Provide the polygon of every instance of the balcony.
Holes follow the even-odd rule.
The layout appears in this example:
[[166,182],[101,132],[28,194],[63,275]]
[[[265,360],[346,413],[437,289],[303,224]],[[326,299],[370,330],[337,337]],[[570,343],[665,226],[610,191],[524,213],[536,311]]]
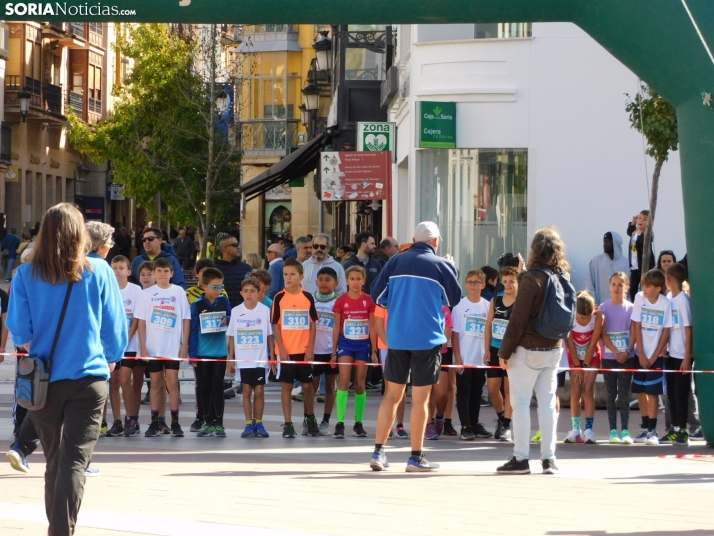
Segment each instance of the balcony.
[[69,30],[69,23],[56,21],[43,23],[42,34],[43,37],[52,39],[53,38],[64,38]]
[[84,115],[84,101],[83,94],[78,92],[70,91],[66,91],[67,98],[66,103],[69,108],[76,115],[82,119]]
[[71,33],[77,37],[85,39],[86,35],[85,28],[85,24],[83,23],[70,22],[69,25]]
[[43,101],[45,110],[53,114],[59,115],[63,115],[62,88],[58,86],[47,83],[45,83],[43,89]]
[[1,127],[0,136],[0,163],[8,165],[11,165],[12,142],[12,127],[3,120]]
[[297,137],[298,121],[251,121],[242,123],[241,127],[242,141],[242,148],[246,154],[253,156],[285,156],[291,147],[296,147],[298,142]]
[[244,28],[244,36],[239,40],[243,42],[239,50],[242,52],[263,52],[279,50],[302,51],[298,43],[299,31],[299,26],[292,24],[264,24],[262,25],[246,25]]

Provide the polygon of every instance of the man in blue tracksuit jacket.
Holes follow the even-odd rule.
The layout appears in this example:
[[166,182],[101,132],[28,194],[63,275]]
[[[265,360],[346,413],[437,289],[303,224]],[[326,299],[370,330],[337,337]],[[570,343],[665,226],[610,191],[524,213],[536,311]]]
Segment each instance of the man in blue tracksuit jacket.
[[370,465],[374,471],[388,468],[383,446],[387,440],[397,408],[411,372],[412,392],[412,410],[410,422],[412,454],[407,463],[407,472],[425,472],[439,470],[438,464],[430,463],[421,452],[427,417],[427,405],[432,386],[438,382],[441,364],[441,347],[446,342],[443,306],[454,307],[462,297],[456,267],[449,261],[436,255],[440,239],[439,228],[434,222],[422,222],[415,228],[413,246],[389,260],[371,285],[371,298],[379,306],[388,308],[388,317],[386,329],[388,353],[384,371],[387,388],[379,411],[375,449]]

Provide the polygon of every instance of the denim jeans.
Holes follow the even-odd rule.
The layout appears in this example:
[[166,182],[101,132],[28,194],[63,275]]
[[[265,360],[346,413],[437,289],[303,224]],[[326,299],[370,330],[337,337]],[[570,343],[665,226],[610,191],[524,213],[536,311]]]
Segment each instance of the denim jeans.
[[541,459],[555,460],[555,452],[557,415],[556,406],[557,368],[561,357],[561,348],[545,351],[531,351],[519,346],[508,362],[508,373],[510,384],[510,398],[513,409],[512,426],[514,445],[514,455],[518,461],[529,458],[530,416],[530,403],[533,391],[535,390],[538,406],[539,423],[541,434]]

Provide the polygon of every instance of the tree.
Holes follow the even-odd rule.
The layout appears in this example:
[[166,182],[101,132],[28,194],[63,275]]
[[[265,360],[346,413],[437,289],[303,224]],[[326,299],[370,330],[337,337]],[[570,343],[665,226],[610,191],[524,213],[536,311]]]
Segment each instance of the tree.
[[642,84],[640,92],[632,99],[626,94],[628,98],[625,109],[629,114],[631,126],[644,135],[647,142],[646,154],[653,158],[655,162],[651,188],[649,221],[645,232],[643,258],[641,269],[643,273],[649,265],[650,259],[650,245],[652,238],[652,230],[654,225],[658,196],[658,186],[661,169],[664,162],[668,160],[669,152],[678,150],[678,132],[676,112],[674,107],[650,87]]
[[[72,115],[68,116],[70,126],[69,137],[74,146],[94,162],[111,161],[115,181],[124,185],[125,194],[136,199],[138,205],[155,214],[153,201],[158,193],[169,209],[166,216],[169,220],[197,226],[200,235],[204,237],[211,233],[216,212],[227,213],[232,202],[234,185],[238,182],[239,153],[233,140],[232,124],[225,120],[225,111],[219,108],[226,100],[219,67],[218,30],[214,24],[201,32],[201,39],[183,36],[163,24],[141,24],[131,27],[128,36],[119,36],[116,45],[121,55],[135,60],[131,74],[112,91],[118,99],[112,116],[90,127]],[[202,239],[204,255],[206,241]]]

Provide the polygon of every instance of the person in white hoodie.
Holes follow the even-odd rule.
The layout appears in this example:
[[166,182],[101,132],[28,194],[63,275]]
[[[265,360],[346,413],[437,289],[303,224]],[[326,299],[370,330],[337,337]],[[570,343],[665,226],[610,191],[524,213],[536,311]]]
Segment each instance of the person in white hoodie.
[[590,260],[589,270],[590,276],[588,284],[588,289],[594,293],[598,305],[603,303],[610,299],[609,282],[612,275],[619,271],[627,272],[629,268],[628,259],[623,255],[622,248],[622,237],[616,232],[608,232],[604,234],[603,245],[604,252]]
[[347,290],[345,274],[344,269],[341,264],[328,254],[330,244],[329,237],[325,234],[320,233],[314,236],[312,244],[313,250],[312,256],[303,262],[304,274],[304,278],[301,284],[304,290],[312,295],[317,291],[317,275],[321,268],[328,267],[334,269],[338,277],[338,284],[335,290],[338,296],[344,294]]

